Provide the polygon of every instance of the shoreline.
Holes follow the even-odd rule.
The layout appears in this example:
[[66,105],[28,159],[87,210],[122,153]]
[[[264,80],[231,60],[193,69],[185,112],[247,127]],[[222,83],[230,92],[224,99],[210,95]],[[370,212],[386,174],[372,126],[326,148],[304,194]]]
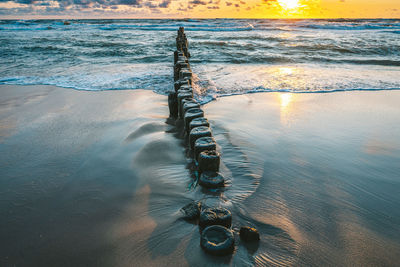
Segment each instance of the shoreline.
[[[278,90],[251,90],[246,92],[240,93],[222,94],[210,100],[206,101],[198,101],[202,105],[206,105],[211,102],[223,98],[233,96],[248,95],[261,93],[278,93],[301,94],[325,94],[345,92],[365,92],[388,91],[400,91],[400,88],[390,88],[380,89],[374,88],[368,89],[364,89],[342,89],[314,91],[291,91],[286,89]],[[56,88],[87,92],[104,92],[111,91],[109,92],[120,91],[149,91],[158,95],[164,96],[168,96],[168,92],[161,93],[154,90],[146,89],[128,89],[130,88],[122,89],[79,89],[75,87],[68,87],[49,84],[0,84],[0,87],[42,87],[40,86],[48,87],[52,87]]]

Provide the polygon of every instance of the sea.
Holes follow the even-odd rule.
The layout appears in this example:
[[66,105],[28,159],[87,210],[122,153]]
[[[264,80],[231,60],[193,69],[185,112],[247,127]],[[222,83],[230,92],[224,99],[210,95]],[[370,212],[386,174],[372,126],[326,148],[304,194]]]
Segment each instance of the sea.
[[64,20],[0,20],[0,84],[29,85],[45,84],[81,90],[124,90],[145,89],[166,95],[172,88],[172,70],[176,31],[181,26],[185,27],[189,43],[191,69],[195,72],[194,87],[198,100],[205,103],[222,96],[260,92],[292,92],[305,93],[362,90],[396,90],[400,88],[400,19],[315,19],[309,20],[291,19],[108,19],[90,20],[69,20],[70,25],[64,25]]

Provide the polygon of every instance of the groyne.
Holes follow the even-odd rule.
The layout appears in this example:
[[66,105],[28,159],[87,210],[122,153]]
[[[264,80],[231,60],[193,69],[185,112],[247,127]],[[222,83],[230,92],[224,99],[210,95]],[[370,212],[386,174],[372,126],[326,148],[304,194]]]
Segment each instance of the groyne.
[[[189,52],[189,43],[183,27],[179,27],[176,39],[176,49],[174,52],[174,65],[173,70],[174,86],[174,90],[169,93],[168,98],[168,102],[170,119],[175,122],[176,126],[180,131],[179,137],[184,139],[188,151],[187,155],[192,158],[192,167],[190,168],[193,173],[194,181],[194,186],[200,185],[206,189],[217,189],[225,186],[225,180],[223,176],[219,171],[221,156],[217,149],[217,145],[210,128],[210,124],[206,117],[201,105],[194,99],[193,84],[193,73],[191,69],[189,60],[191,56]],[[201,234],[200,245],[206,252],[215,255],[228,255],[233,253],[235,249],[235,236],[232,229],[232,215],[230,211],[222,207],[208,207],[200,201],[193,201],[181,209],[184,219],[197,223]],[[257,230],[248,226],[241,226],[239,235],[243,242],[258,242],[259,238],[259,234]]]

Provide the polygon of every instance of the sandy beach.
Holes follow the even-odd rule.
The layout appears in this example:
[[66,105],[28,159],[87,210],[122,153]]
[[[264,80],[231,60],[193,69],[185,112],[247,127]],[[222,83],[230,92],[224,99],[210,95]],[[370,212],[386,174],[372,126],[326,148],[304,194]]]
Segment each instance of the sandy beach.
[[[219,98],[203,107],[222,155],[221,173],[227,178],[228,185],[223,191],[208,191],[198,187],[192,188],[182,139],[176,138],[175,129],[168,121],[167,97],[145,90],[117,90],[91,92],[47,86],[16,86],[0,85],[0,266],[245,266],[249,265],[266,266],[394,266],[399,262],[400,238],[400,182],[398,178],[400,163],[399,91],[363,91],[303,94],[277,93],[261,93]],[[232,211],[234,231],[244,224],[256,226],[262,235],[258,247],[248,247],[237,238],[233,257],[211,257],[200,249],[198,227],[183,220],[179,209],[192,200],[202,200],[205,204],[225,206]]]

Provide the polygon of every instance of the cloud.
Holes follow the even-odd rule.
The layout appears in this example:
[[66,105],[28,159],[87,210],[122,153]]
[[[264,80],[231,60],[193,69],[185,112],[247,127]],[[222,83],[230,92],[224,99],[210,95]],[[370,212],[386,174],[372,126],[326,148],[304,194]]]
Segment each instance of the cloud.
[[[172,0],[14,0],[10,1],[4,0],[0,0],[0,3],[11,3],[10,8],[2,6],[0,10],[0,14],[8,16],[13,15],[68,15],[72,16],[76,15],[95,14],[110,14],[108,15],[117,14],[146,14],[154,13],[156,14],[163,13],[162,10],[166,10],[170,8]],[[176,13],[177,9],[174,10]]]
[[[28,14],[45,16],[48,15],[75,16],[92,14],[96,16],[106,14],[110,15],[127,14],[142,14],[151,15],[152,13],[177,14],[183,14],[195,10],[199,12],[205,12],[223,9],[225,6],[238,8],[242,7],[246,8],[248,4],[243,0],[190,0],[186,1],[180,0],[175,1],[171,0],[10,0],[0,0],[0,3],[6,3],[1,6],[0,14],[5,15],[24,15]],[[264,1],[277,1],[275,0],[261,0]]]
[[[110,1],[111,5],[123,5],[136,6],[140,6],[141,4],[141,0],[114,0]],[[93,0],[96,1],[103,2],[102,5],[105,1],[106,3],[109,1],[99,0]]]
[[263,4],[266,4],[270,6],[273,5],[277,4],[279,2],[276,0],[262,0]]
[[[56,5],[62,7],[70,7],[74,6],[79,7],[91,7],[96,6],[101,8],[105,8],[113,6],[117,6],[122,5],[120,6],[143,7],[150,7],[165,8],[170,6],[171,0],[164,0],[160,1],[154,0],[147,1],[149,0],[57,0],[49,1],[27,0],[14,0],[10,1],[4,0],[0,0],[0,2],[9,2],[19,4],[37,6],[47,6]],[[203,1],[195,0],[193,2],[201,2]]]
[[222,0],[189,0],[191,1],[187,2],[187,7],[185,8],[181,6],[178,10],[179,11],[185,11],[192,10],[198,7],[204,7],[207,9],[200,9],[200,11],[211,10],[216,10],[220,9],[219,5],[221,1]]
[[138,3],[137,6],[145,6],[151,9],[157,9],[158,11],[158,8],[168,8],[171,3],[171,0],[165,0],[160,3],[154,3],[154,1],[148,1],[142,4]]
[[205,5],[209,4],[205,1],[197,0],[191,0],[193,1],[189,1],[189,4],[196,6],[197,5]]

